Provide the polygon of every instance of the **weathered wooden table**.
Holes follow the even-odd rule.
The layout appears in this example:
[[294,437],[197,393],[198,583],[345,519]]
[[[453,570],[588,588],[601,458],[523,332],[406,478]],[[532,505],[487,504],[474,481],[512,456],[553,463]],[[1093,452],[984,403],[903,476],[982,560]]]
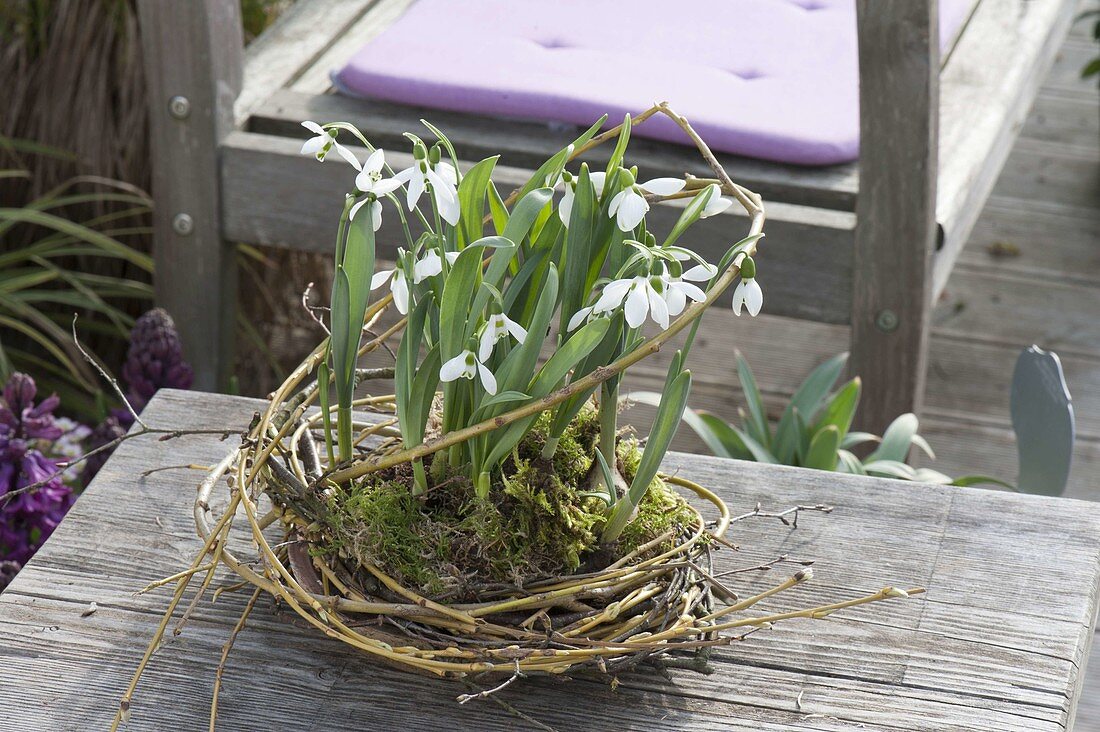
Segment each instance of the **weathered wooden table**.
[[[783,554],[816,561],[816,579],[791,591],[783,603],[831,602],[876,590],[886,584],[927,586],[926,596],[853,609],[822,621],[794,621],[715,652],[717,673],[707,677],[677,672],[669,682],[655,676],[625,675],[617,689],[591,681],[534,680],[508,688],[493,700],[456,704],[463,686],[379,668],[341,644],[325,639],[264,599],[237,640],[223,679],[219,719],[221,730],[555,729],[560,730],[847,730],[1037,732],[1071,729],[1100,592],[1100,505],[971,489],[925,486],[676,454],[667,467],[718,489],[736,511],[824,502],[837,507],[831,515],[803,514],[796,530],[762,518],[734,525],[741,551],[718,553],[719,571],[755,564]],[[141,478],[141,471],[161,466],[217,461],[226,448],[216,437],[187,437],[164,443],[142,437],[123,444],[50,541],[0,598],[0,731],[104,729],[165,605],[165,592],[131,595],[147,583],[181,570],[199,548],[190,514],[198,473],[172,469]],[[241,593],[225,593],[214,603],[203,601],[182,635],[170,638],[155,656],[135,697],[129,730],[206,730],[212,684],[223,645],[246,600]],[[244,426],[258,403],[246,399],[162,391],[144,413],[150,425],[195,429]],[[735,589],[748,591],[776,582],[778,570],[733,575]]]

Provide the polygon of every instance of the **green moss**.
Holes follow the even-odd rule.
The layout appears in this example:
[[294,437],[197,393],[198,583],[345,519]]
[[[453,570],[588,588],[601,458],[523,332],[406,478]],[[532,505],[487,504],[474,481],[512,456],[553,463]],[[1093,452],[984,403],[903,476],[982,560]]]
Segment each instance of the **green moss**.
[[[542,457],[550,416],[544,414],[502,467],[487,500],[479,500],[463,470],[453,470],[445,459],[436,459],[431,466],[429,491],[418,498],[410,492],[411,472],[407,466],[370,475],[349,490],[332,494],[328,503],[332,513],[323,550],[374,563],[398,581],[431,596],[465,597],[471,586],[494,582],[516,584],[577,571],[595,562],[606,508],[601,499],[584,496],[599,434],[597,410],[590,405],[583,409],[561,438],[551,461]],[[690,525],[694,518],[683,499],[658,479],[651,485],[634,521],[627,528],[612,554],[621,555],[681,524]],[[636,470],[641,453],[634,438],[623,438],[618,444],[619,467],[629,482]],[[604,563],[608,552],[600,552]]]

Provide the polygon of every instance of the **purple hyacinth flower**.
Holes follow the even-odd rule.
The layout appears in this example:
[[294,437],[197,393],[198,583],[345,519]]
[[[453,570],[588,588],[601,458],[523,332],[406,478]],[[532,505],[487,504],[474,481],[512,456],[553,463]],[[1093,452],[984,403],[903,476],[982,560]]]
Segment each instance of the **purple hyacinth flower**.
[[[36,386],[32,378],[18,373],[13,375],[3,389],[3,397],[0,401],[0,518],[0,559],[23,565],[52,533],[74,501],[72,491],[63,481],[57,462],[46,455],[55,440],[62,436],[64,430],[56,424],[52,413],[58,403],[57,396],[50,396],[35,406]],[[4,495],[37,483],[43,483],[38,488],[3,499]]]
[[[159,388],[189,389],[194,377],[191,367],[183,358],[182,344],[172,319],[164,309],[156,308],[139,317],[131,333],[131,341],[121,374],[127,385],[127,397],[136,411],[140,412]],[[128,427],[133,418],[128,415],[119,420],[123,425]]]

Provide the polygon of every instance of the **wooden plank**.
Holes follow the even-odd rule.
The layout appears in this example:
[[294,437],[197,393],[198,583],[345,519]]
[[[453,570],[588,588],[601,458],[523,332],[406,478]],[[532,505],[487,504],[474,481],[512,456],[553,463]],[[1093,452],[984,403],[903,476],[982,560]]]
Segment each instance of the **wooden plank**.
[[[1100,729],[1100,658],[1093,654],[1086,668],[1086,676],[1084,684],[1084,690],[1078,702],[1076,713],[1076,722],[1073,729],[1083,732]],[[1094,636],[1093,649],[1100,647],[1100,642]]]
[[301,73],[291,86],[295,90],[311,94],[322,94],[332,89],[331,74],[342,67],[353,54],[401,16],[414,0],[378,0],[372,4],[368,13],[364,14],[344,32],[335,36],[334,41],[329,48]]
[[[225,206],[223,236],[233,240],[319,251],[328,251],[343,197],[354,179],[350,166],[335,157],[322,164],[299,154],[299,139],[238,132],[228,138],[222,148],[222,183]],[[850,310],[853,214],[769,203],[766,244],[761,244],[761,281],[769,283],[768,311],[827,322],[847,322]],[[747,228],[746,219],[731,208],[728,213],[701,221],[685,243],[714,262]],[[524,183],[530,175],[529,171],[498,165],[494,177],[502,192]],[[651,223],[659,230],[669,230],[680,213],[676,206],[657,206],[650,214]],[[394,244],[405,241],[397,217],[386,216],[378,241]],[[397,169],[411,163],[411,155],[387,150],[387,160]]]
[[[295,90],[278,92],[254,114],[249,130],[274,135],[299,135],[297,126],[302,119],[350,121],[358,126],[378,146],[403,149],[408,145],[402,133],[421,128],[420,119],[427,119],[447,133],[462,159],[478,159],[498,153],[507,165],[534,168],[576,138],[583,130],[566,125],[485,118],[473,115],[353,98],[337,94],[309,94]],[[766,201],[853,211],[858,177],[856,164],[808,168],[721,154],[717,156],[734,180],[761,194]],[[635,137],[631,143],[631,159],[647,176],[682,175],[686,172],[707,177],[711,173],[694,148]],[[585,159],[597,164],[605,163],[610,151],[606,146],[593,150]]]
[[993,195],[997,200],[1009,200],[1030,210],[1035,209],[1062,212],[1071,215],[1091,215],[1100,210],[1100,146],[1095,145],[1081,147],[1021,139],[1013,149],[1002,176],[998,179]]
[[1015,200],[993,197],[987,205],[959,259],[959,264],[994,272],[1010,272],[1029,275],[1046,281],[1053,280],[1100,285],[1100,248],[1095,245],[1100,239],[1100,209],[1093,211],[1051,209],[1022,205]]
[[943,245],[936,257],[934,272],[934,293],[939,294],[1005,161],[1015,137],[1067,31],[1074,9],[1073,0],[1037,0],[1022,4],[1017,0],[982,0],[942,74],[940,106],[941,137],[936,215],[943,231]]
[[[895,579],[927,584],[927,599],[841,613],[827,623],[801,622],[716,653],[717,675],[699,678],[676,674],[672,684],[638,674],[623,677],[618,691],[580,680],[567,686],[539,680],[505,692],[502,699],[559,730],[590,726],[594,714],[614,728],[650,728],[659,717],[661,729],[818,730],[1041,732],[1068,729],[1078,656],[1092,630],[1095,593],[1080,580],[1096,574],[1100,508],[1077,503],[972,490],[926,487],[675,455],[667,467],[709,482],[741,506],[761,500],[769,507],[824,499],[838,504],[832,516],[806,516],[794,533],[772,522],[740,525],[741,552],[718,552],[719,572],[783,553],[817,559],[815,583],[769,606],[775,610],[814,598],[841,598]],[[170,471],[139,480],[140,469],[182,461],[210,462],[226,448],[214,437],[194,437],[171,442],[133,441],[123,446],[52,539],[0,600],[0,657],[21,683],[0,688],[8,729],[101,728],[153,626],[162,596],[131,597],[128,592],[175,569],[196,546],[188,508],[195,475]],[[514,729],[518,721],[492,704],[455,705],[451,699],[463,688],[406,674],[382,672],[339,644],[324,641],[263,601],[239,640],[227,671],[219,721],[221,730],[287,728],[286,706],[269,702],[273,696],[298,699],[314,729],[359,729],[365,708],[379,729],[411,726],[496,730]],[[223,642],[245,598],[231,593],[214,604],[202,603],[185,634],[160,648],[135,699],[130,729],[201,728],[206,722],[209,683]],[[255,407],[255,401],[163,391],[145,412],[150,423],[194,427],[242,425]],[[768,586],[775,577],[738,574],[738,590],[748,592]],[[85,618],[80,613],[95,598],[101,610]],[[124,494],[128,511],[114,510]]]
[[[171,312],[179,330],[186,357],[194,367],[196,388],[215,389],[227,383],[232,365],[236,277],[235,251],[220,236],[221,204],[218,189],[218,143],[233,127],[232,104],[241,86],[241,27],[239,6],[219,0],[183,3],[166,0],[141,0],[138,5],[145,70],[148,87],[153,193],[157,202],[153,213],[156,302]],[[172,112],[173,99],[179,106]]]
[[274,92],[291,84],[347,31],[377,0],[312,0],[291,4],[274,23],[247,47],[244,57],[243,86],[234,106],[235,120],[242,125],[255,109]]
[[899,412],[919,411],[924,388],[930,297],[928,279],[936,232],[936,163],[938,131],[939,55],[937,4],[928,0],[857,0],[860,73],[861,169],[854,254],[851,371],[862,375],[869,397],[860,404],[860,420],[872,431],[882,431]]
[[1085,94],[1096,93],[1096,79],[1089,81],[1081,78],[1081,71],[1089,60],[1096,57],[1096,43],[1090,36],[1092,24],[1080,23],[1076,27],[1085,31],[1086,38],[1075,36],[1067,39],[1059,50],[1050,73],[1044,84],[1048,91],[1079,96]]
[[1050,143],[1059,143],[1081,148],[1096,147],[1100,138],[1100,105],[1086,93],[1068,97],[1058,94],[1047,93],[1045,86],[1038,95],[1020,133],[1021,138]]
[[1016,346],[1021,349],[1034,342],[1063,356],[1076,355],[1094,359],[1100,369],[1100,332],[1095,318],[1100,311],[1100,286],[1055,280],[1037,280],[1033,274],[1026,272],[991,272],[981,267],[959,266],[953,275],[932,316],[936,333],[953,335],[957,338]]

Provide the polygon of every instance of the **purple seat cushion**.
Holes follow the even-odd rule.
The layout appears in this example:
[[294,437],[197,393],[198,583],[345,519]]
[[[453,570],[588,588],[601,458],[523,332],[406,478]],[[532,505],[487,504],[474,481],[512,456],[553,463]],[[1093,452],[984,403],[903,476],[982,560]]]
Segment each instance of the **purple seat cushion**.
[[[788,163],[822,166],[857,159],[859,142],[857,45],[854,0],[629,0],[418,0],[402,17],[358,51],[333,78],[341,91],[374,99],[483,115],[589,125],[605,112],[615,124],[628,112],[642,111],[656,101],[667,100],[717,150]],[[941,46],[951,39],[972,6],[972,0],[940,0]],[[637,128],[637,135],[686,143],[683,133],[665,118],[656,117]]]

